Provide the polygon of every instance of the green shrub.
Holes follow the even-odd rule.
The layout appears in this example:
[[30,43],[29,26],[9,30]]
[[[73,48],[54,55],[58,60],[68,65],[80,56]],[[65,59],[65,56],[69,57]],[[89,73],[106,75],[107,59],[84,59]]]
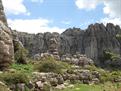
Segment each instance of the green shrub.
[[69,67],[68,64],[58,61],[57,61],[54,59],[50,57],[46,57],[48,58],[43,59],[40,63],[35,65],[35,69],[36,69],[41,72],[50,72],[61,73]]
[[27,63],[26,60],[28,53],[28,52],[22,45],[19,41],[13,40],[14,46],[14,53],[15,53],[14,57],[17,63],[22,64],[26,64]]
[[11,67],[13,69],[17,70],[17,71],[25,73],[30,74],[33,72],[33,65],[31,64],[12,64]]
[[119,79],[121,78],[121,71],[117,71],[107,72],[106,71],[103,73],[101,73],[101,82],[104,82],[102,83],[109,81],[113,82],[112,81],[114,82]]
[[51,86],[47,84],[46,83],[43,87],[42,91],[50,91],[51,87]]
[[110,73],[111,77],[110,78],[111,81],[115,81],[121,78],[121,72],[119,71],[114,71]]
[[6,73],[2,73],[0,76],[0,80],[4,82],[9,85],[11,84],[24,83],[28,83],[29,81],[29,80],[28,76],[24,73],[20,72],[10,73],[4,72]]
[[114,53],[109,51],[104,51],[103,55],[104,53],[104,60],[108,60],[115,61],[120,58],[120,55]]
[[121,40],[121,34],[117,34],[116,37],[118,40]]
[[26,64],[27,63],[26,60],[28,52],[27,51],[25,48],[23,48],[19,49],[19,50],[15,52],[15,59],[17,63],[22,64]]

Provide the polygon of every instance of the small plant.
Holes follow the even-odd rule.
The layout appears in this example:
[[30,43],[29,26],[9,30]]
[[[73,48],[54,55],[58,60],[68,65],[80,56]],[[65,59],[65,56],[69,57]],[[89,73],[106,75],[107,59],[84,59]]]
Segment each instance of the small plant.
[[18,70],[16,71],[22,72],[27,74],[31,74],[33,71],[33,65],[31,64],[12,64],[11,67],[13,69]]
[[104,51],[104,60],[108,60],[115,61],[120,58],[120,55],[114,53],[109,51]]
[[0,80],[4,82],[9,85],[11,84],[24,83],[28,83],[29,81],[29,80],[28,76],[24,73],[20,72],[10,73],[5,72],[4,74],[3,72],[1,76],[0,74]]
[[121,40],[121,34],[116,34],[116,38],[120,40]]
[[35,69],[36,69],[41,72],[49,72],[62,73],[64,69],[67,69],[68,67],[69,66],[65,63],[57,61],[54,59],[50,57],[46,58],[40,62],[40,63],[35,65]]
[[121,78],[121,72],[119,71],[114,71],[110,73],[111,77],[110,77],[112,82],[113,80],[114,82],[119,81],[117,80]]

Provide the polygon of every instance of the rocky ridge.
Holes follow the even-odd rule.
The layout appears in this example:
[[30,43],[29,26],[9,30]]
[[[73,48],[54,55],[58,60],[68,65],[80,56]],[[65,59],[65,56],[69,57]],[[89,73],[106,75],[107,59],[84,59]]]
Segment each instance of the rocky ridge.
[[[62,55],[69,54],[73,55],[77,53],[84,54],[88,57],[94,60],[97,65],[100,64],[100,61],[97,60],[100,60],[103,56],[103,52],[106,50],[111,51],[117,54],[121,54],[120,50],[121,50],[121,44],[119,40],[116,37],[117,34],[121,34],[121,29],[117,24],[116,26],[111,23],[109,23],[105,26],[102,24],[101,24],[96,23],[96,24],[92,25],[94,24],[89,25],[89,26],[86,30],[82,30],[79,28],[71,28],[67,29],[61,34],[56,33],[52,33],[46,32],[47,33],[30,34],[21,32],[13,31],[13,34],[16,34],[19,40],[21,41],[25,48],[29,50],[30,54],[31,55],[40,54],[46,52],[48,52],[50,48],[51,44],[51,40],[54,40],[56,43],[56,48],[58,51],[60,56]],[[53,44],[52,46],[54,46]]]

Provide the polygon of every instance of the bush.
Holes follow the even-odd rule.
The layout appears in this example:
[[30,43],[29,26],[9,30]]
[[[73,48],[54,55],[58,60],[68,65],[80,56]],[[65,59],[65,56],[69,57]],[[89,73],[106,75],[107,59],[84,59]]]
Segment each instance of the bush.
[[65,63],[58,61],[57,61],[54,59],[50,57],[46,58],[40,62],[40,63],[35,65],[35,69],[36,69],[41,72],[48,72],[61,73],[66,69],[68,68],[68,65]]
[[51,87],[51,86],[47,84],[46,83],[43,87],[42,91],[50,91]]
[[109,73],[107,72],[105,72],[101,74],[101,80],[100,78],[101,83],[106,83],[104,82],[110,81],[110,77],[111,77]]
[[101,73],[101,82],[104,82],[102,83],[109,81],[114,82],[118,82],[119,79],[120,81],[121,75],[121,71],[116,71],[108,72],[104,71],[106,72]]
[[115,61],[120,58],[120,55],[114,53],[109,51],[104,51],[104,60],[108,60]]
[[0,80],[4,82],[9,85],[11,84],[24,83],[28,83],[29,82],[29,78],[28,77],[25,73],[17,72],[13,73],[9,73],[5,72],[6,73],[2,73],[0,76]]
[[26,61],[27,53],[28,53],[26,49],[24,48],[23,48],[19,49],[19,50],[15,52],[15,59],[17,63],[22,64],[26,64],[27,62]]
[[14,49],[15,55],[14,56],[17,63],[22,64],[26,64],[27,62],[26,63],[26,58],[28,54],[28,52],[22,45],[19,41],[14,41],[16,40],[13,41],[14,45]]
[[116,37],[118,40],[121,40],[121,34],[117,34]]
[[111,81],[116,81],[121,78],[121,72],[119,71],[114,71],[110,73],[111,77],[110,78]]

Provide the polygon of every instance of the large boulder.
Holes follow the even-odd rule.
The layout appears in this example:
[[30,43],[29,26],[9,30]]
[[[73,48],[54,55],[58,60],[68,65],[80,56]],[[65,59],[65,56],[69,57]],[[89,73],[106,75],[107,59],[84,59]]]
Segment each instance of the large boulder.
[[11,31],[4,23],[0,21],[0,69],[3,70],[3,69],[8,67],[11,63],[13,60],[14,53],[13,46],[12,38]]

